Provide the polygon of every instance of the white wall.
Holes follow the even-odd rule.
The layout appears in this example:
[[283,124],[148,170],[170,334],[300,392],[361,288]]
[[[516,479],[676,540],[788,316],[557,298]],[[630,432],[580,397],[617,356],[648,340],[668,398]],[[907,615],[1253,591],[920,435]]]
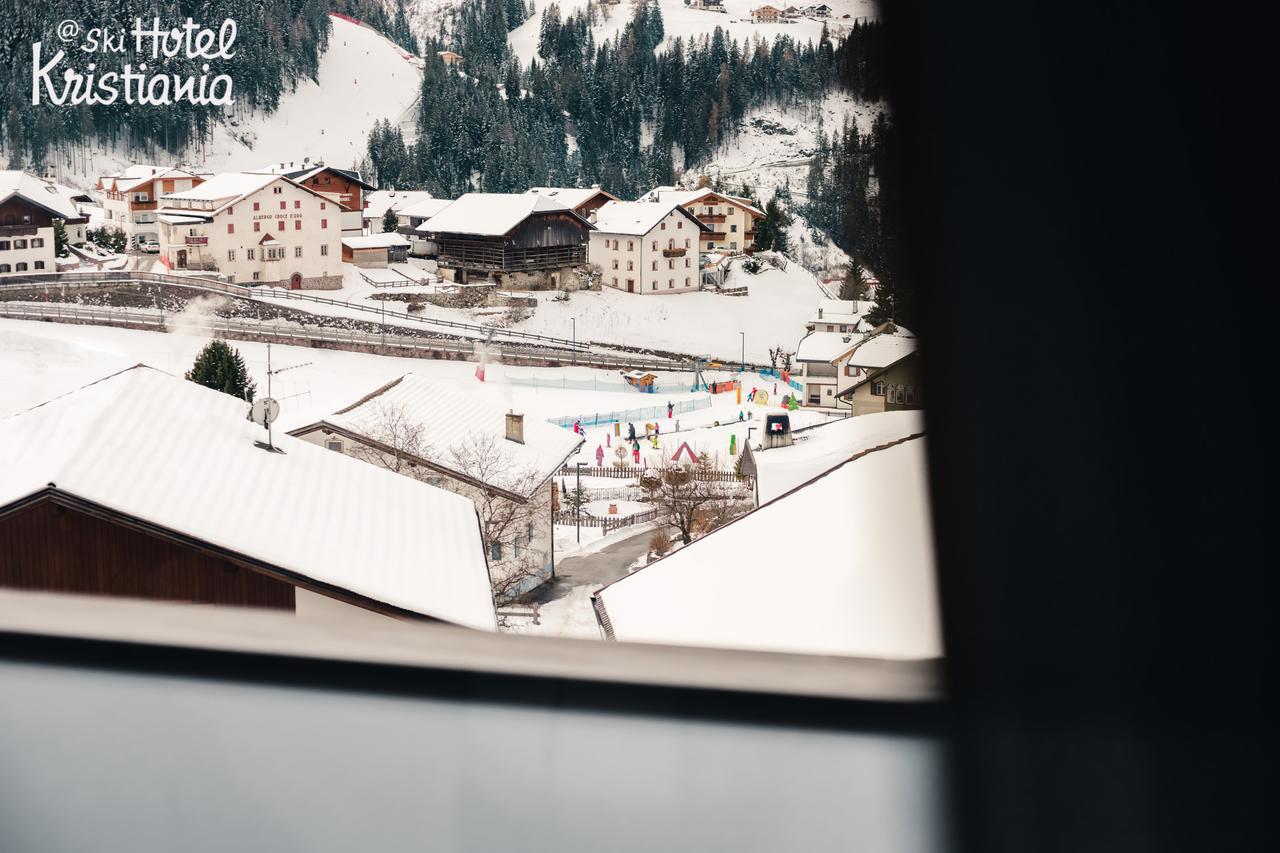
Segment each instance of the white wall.
[[[4,233],[0,229],[0,243],[9,243],[9,249],[0,249],[0,275],[28,275],[34,273],[55,272],[54,264],[55,250],[54,229],[50,227],[36,228],[36,234],[13,235]],[[19,269],[19,264],[26,264],[26,269]],[[25,244],[25,248],[16,248],[20,244]],[[42,264],[42,268],[37,268],[36,263]],[[39,241],[39,246],[32,245]],[[28,231],[30,226],[25,226]]]
[[[636,293],[651,295],[692,292],[698,289],[700,273],[699,230],[685,215],[674,209],[645,235],[612,234],[601,231],[591,231],[588,247],[588,262],[600,266],[603,284],[627,292],[627,280],[632,279]],[[661,253],[668,248],[685,249],[683,257],[667,258]],[[616,241],[618,249],[612,248]]]
[[[304,287],[337,288],[341,283],[341,260],[342,212],[336,203],[320,197],[281,178],[217,214],[213,222],[190,225],[160,223],[161,254],[177,270],[180,251],[187,251],[187,268],[200,269],[205,262],[240,284],[278,284],[285,287],[294,272],[302,274]],[[261,240],[269,233],[283,250],[283,259],[269,260]],[[207,245],[190,245],[185,242],[188,235],[208,238]],[[209,213],[192,208],[192,214]],[[178,209],[171,204],[164,204],[170,210]]]

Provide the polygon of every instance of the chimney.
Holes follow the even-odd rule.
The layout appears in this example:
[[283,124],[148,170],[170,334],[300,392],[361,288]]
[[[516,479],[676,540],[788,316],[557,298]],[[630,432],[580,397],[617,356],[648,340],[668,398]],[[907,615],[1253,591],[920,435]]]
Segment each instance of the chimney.
[[593,209],[588,212],[587,220],[593,224],[597,222],[597,209]]
[[818,319],[822,319],[823,315],[823,308],[819,306],[818,311]]
[[513,442],[522,444],[524,443],[523,430],[523,414],[517,414],[513,412],[509,412],[505,417],[505,435],[506,439]]

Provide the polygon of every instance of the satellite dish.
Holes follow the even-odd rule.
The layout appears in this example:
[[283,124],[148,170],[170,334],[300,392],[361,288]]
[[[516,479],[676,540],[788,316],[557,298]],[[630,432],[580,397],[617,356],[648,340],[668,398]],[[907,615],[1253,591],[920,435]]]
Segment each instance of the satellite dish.
[[280,406],[277,400],[270,398],[261,398],[253,401],[249,416],[249,420],[266,428],[277,419],[280,411]]

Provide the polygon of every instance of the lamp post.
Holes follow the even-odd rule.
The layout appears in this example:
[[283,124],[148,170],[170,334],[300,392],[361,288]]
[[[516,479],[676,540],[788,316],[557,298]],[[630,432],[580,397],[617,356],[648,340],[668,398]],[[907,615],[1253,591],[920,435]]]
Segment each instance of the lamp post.
[[581,468],[587,464],[583,462],[579,461],[575,463],[576,481],[576,488],[574,497],[575,513],[576,535],[576,541],[580,543],[580,536],[581,490]]
[[573,343],[572,352],[572,363],[576,366],[576,318],[571,318],[572,330],[572,339]]
[[741,354],[740,369],[740,373],[745,373],[745,331],[740,331],[742,349]]

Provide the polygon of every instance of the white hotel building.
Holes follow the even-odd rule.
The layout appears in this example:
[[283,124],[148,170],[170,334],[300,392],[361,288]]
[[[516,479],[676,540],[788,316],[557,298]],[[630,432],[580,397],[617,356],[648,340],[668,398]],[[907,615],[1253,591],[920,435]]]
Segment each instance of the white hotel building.
[[683,293],[698,290],[700,279],[700,234],[709,229],[676,202],[630,202],[610,201],[595,211],[591,218],[596,227],[589,237],[588,262],[599,267],[604,285],[631,293],[658,294]]
[[191,270],[216,271],[237,284],[260,284],[300,289],[338,289],[341,285],[341,208],[332,200],[281,175],[223,172],[189,190],[163,196],[157,215],[160,226],[160,257],[165,266],[174,271]]

